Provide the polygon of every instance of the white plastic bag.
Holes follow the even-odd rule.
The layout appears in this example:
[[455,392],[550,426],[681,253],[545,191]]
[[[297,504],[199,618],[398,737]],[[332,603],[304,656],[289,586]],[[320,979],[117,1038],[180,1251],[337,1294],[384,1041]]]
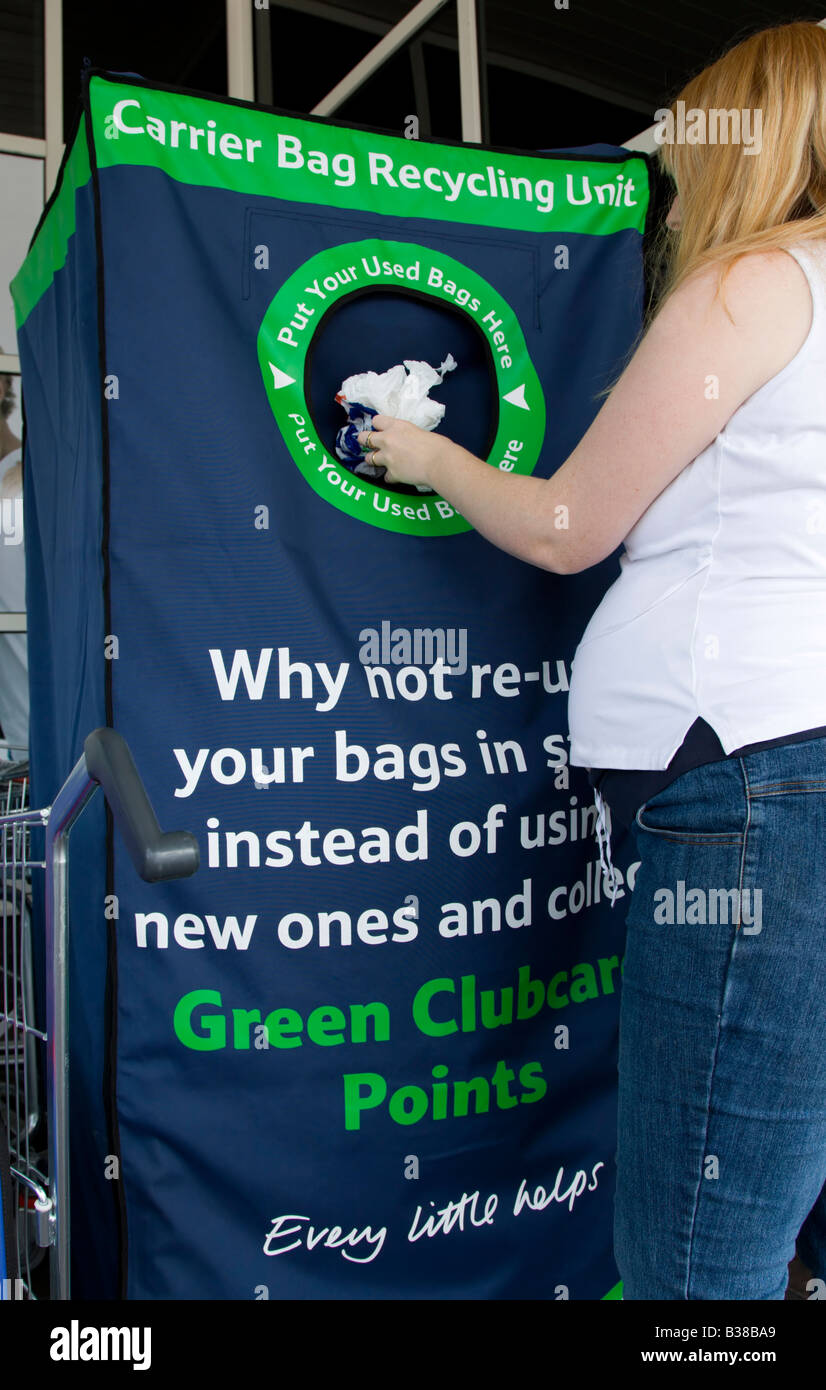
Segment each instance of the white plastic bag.
[[[365,462],[362,449],[356,438],[358,432],[369,428],[374,414],[384,414],[411,422],[426,430],[433,430],[443,419],[446,408],[444,404],[430,399],[428,393],[435,386],[441,383],[445,375],[459,365],[449,352],[437,371],[427,362],[407,359],[382,373],[371,371],[353,374],[344,381],[335,398],[348,413],[348,422],[340,430],[337,437],[336,452],[339,458],[353,465],[352,471],[377,480],[384,478],[387,469],[383,466]],[[426,492],[433,490],[417,484],[417,491]]]

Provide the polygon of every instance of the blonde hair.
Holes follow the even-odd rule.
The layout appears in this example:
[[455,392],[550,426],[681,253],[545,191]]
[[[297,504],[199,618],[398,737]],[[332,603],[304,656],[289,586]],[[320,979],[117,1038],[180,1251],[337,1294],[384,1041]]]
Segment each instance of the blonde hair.
[[[654,291],[646,311],[643,329],[631,349],[630,358],[656,314],[687,277],[705,266],[718,265],[718,291],[726,308],[722,286],[732,266],[748,252],[781,249],[799,241],[826,236],[826,30],[815,23],[799,21],[763,29],[738,43],[685,85],[669,107],[675,121],[677,102],[683,102],[686,110],[759,111],[762,124],[760,152],[747,154],[742,143],[662,143],[657,154],[660,167],[675,183],[680,202],[681,227],[675,231],[663,223],[655,234],[651,250]],[[608,394],[618,378],[598,395]]]

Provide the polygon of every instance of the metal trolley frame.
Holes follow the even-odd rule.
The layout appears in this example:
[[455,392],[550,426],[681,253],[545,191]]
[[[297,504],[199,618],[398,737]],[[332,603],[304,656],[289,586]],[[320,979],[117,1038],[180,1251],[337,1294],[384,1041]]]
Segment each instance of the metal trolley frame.
[[[100,784],[137,872],[147,883],[190,876],[199,866],[198,840],[188,831],[162,832],[126,742],[115,730],[102,726],[86,736],[84,751],[50,806],[36,811],[25,807],[24,763],[20,763],[18,810],[10,794],[6,814],[0,814],[2,956],[0,960],[0,1118],[7,1128],[14,1234],[18,1276],[8,1282],[18,1296],[34,1297],[30,1278],[40,1249],[50,1251],[50,1293],[53,1300],[70,1298],[68,949],[69,834],[75,822]],[[31,872],[43,868],[45,875],[45,940],[46,1031],[35,1027],[32,955]],[[31,858],[31,831],[45,828],[44,858]],[[45,1113],[40,1113],[38,1061],[45,1051]],[[38,1148],[33,1137],[45,1129],[45,1147]],[[12,764],[5,778],[10,787],[15,778]]]

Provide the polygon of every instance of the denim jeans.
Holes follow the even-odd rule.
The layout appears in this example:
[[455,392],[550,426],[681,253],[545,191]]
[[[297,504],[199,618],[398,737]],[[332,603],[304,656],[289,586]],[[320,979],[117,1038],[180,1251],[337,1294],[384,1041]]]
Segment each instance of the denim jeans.
[[638,808],[633,828],[640,861],[629,908],[620,1007],[615,1256],[626,1300],[783,1299],[794,1249],[816,1277],[826,1280],[826,738],[819,738],[714,762],[689,770]]

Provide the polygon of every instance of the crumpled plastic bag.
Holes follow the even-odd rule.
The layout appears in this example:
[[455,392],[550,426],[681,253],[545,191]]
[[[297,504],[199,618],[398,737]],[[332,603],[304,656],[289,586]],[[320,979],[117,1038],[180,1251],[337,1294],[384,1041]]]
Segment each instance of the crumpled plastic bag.
[[[345,379],[335,398],[347,412],[348,420],[339,430],[336,439],[336,454],[350,471],[373,481],[382,481],[387,473],[387,467],[366,462],[362,446],[357,439],[358,432],[369,429],[375,414],[385,414],[408,421],[428,430],[434,429],[443,419],[446,408],[444,404],[429,398],[428,392],[442,381],[447,372],[454,370],[458,364],[449,352],[437,370],[426,362],[407,359],[382,373],[370,371],[355,374]],[[416,484],[418,492],[433,492],[429,487]]]

